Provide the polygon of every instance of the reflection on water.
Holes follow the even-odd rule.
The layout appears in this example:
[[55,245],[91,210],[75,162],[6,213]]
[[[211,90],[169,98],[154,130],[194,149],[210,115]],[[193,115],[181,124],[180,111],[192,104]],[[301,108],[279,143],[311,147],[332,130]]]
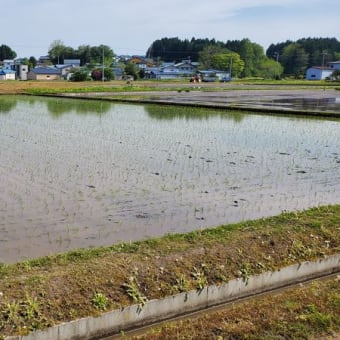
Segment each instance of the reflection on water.
[[278,214],[283,210],[301,209],[313,206],[340,202],[340,125],[339,121],[285,117],[264,116],[214,110],[172,107],[112,104],[107,102],[28,97],[0,97],[0,108],[7,108],[7,113],[0,116],[0,261],[11,262],[28,257],[34,257],[76,248],[105,245],[174,232],[182,232],[214,225]]
[[179,107],[170,106],[166,106],[160,107],[156,105],[146,105],[145,109],[151,118],[162,120],[172,120],[180,118],[188,119],[192,119],[207,120],[214,116],[222,117],[225,119],[230,119],[236,122],[242,121],[244,114],[240,112],[234,111],[227,114],[223,111],[215,109],[208,110],[204,108],[187,107],[177,106]]
[[273,103],[278,104],[284,107],[291,107],[295,109],[313,110],[322,111],[332,110],[339,111],[340,109],[340,98],[294,98],[290,99],[281,99],[273,100]]
[[59,116],[73,111],[73,112],[81,114],[90,114],[97,113],[102,114],[108,112],[111,108],[112,104],[104,101],[89,101],[69,99],[68,100],[62,99],[58,100],[58,99],[49,98],[47,101],[47,108],[50,113],[55,117],[59,117]]
[[4,97],[0,97],[0,114],[3,113],[7,113],[14,109],[17,103],[17,101],[15,97],[8,97],[2,96]]
[[42,102],[42,98],[31,96],[0,96],[0,112],[9,112],[14,109],[17,103],[25,104],[28,106],[42,106],[53,116],[57,118],[62,115],[72,112],[82,114],[102,114],[107,112],[111,109],[112,105],[111,103],[104,101],[79,100],[63,98],[46,98],[46,96]]

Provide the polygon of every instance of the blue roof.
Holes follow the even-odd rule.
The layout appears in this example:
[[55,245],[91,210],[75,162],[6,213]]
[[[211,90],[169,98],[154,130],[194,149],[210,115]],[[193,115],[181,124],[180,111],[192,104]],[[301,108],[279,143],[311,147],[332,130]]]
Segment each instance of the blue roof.
[[32,72],[36,74],[60,74],[59,70],[55,68],[49,67],[37,67],[33,69],[32,68]]
[[0,70],[1,74],[2,75],[9,74],[13,74],[17,73],[13,70],[9,69],[2,69]]

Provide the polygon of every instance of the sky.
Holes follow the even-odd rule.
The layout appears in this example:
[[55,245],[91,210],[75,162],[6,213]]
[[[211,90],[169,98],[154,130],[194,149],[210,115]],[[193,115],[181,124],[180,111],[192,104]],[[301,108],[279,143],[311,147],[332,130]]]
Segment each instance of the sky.
[[190,1],[176,0],[12,0],[5,3],[6,10],[2,12],[0,24],[0,45],[5,44],[17,53],[18,57],[38,57],[47,54],[52,43],[57,40],[75,49],[82,45],[98,46],[103,44],[109,46],[118,55],[144,55],[152,42],[158,39],[177,37],[181,39],[202,38],[215,39],[220,41],[249,39],[267,49],[270,44],[310,37],[336,38],[340,41],[340,0],[194,0]]

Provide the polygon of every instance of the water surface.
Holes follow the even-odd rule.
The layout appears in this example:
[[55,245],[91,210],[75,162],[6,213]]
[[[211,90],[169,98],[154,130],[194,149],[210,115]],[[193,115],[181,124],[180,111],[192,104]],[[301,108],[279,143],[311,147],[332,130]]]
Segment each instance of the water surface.
[[332,120],[256,115],[205,109],[117,104],[97,101],[26,97],[0,97],[0,261],[9,262],[84,247],[106,245],[176,232],[183,232],[200,228],[277,214],[284,210],[293,210],[340,202],[340,122]]

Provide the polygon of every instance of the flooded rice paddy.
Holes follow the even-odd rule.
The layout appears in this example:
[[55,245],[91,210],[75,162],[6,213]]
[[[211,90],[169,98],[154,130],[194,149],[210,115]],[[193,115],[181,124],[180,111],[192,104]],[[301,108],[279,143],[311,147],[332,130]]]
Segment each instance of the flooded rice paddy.
[[106,245],[176,232],[183,232],[216,225],[278,214],[284,210],[293,210],[340,202],[340,122],[332,120],[258,115],[214,110],[151,105],[129,105],[85,100],[25,97],[0,97],[0,262],[13,262],[22,259],[51,254],[77,248]]

